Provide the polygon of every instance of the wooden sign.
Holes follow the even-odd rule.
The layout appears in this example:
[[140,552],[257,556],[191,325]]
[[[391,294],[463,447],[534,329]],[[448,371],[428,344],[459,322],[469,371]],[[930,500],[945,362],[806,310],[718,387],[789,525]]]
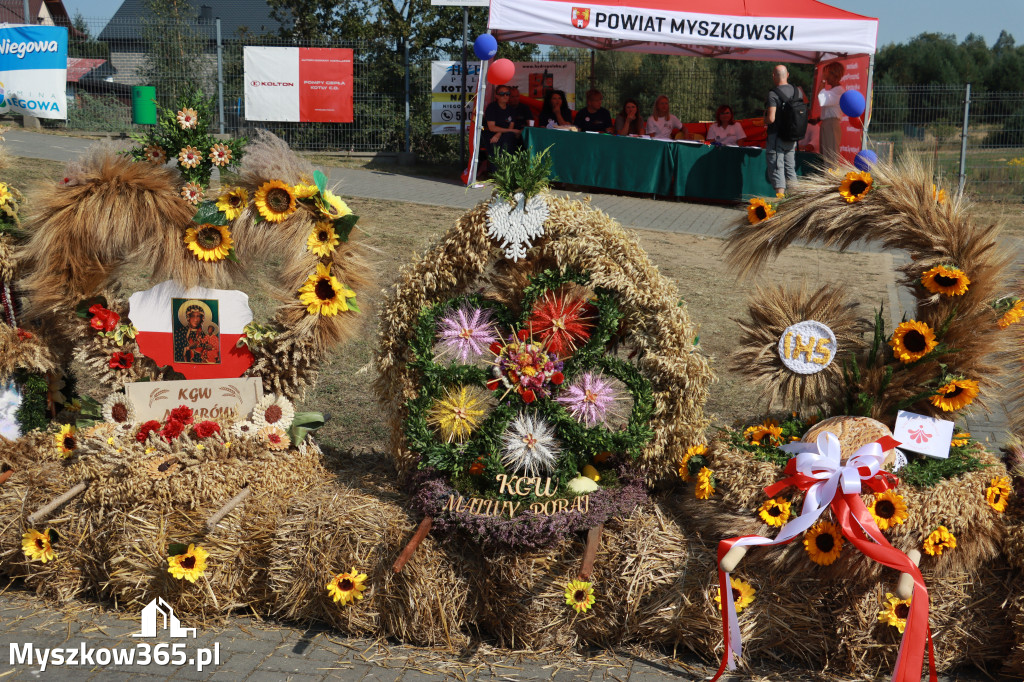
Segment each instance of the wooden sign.
[[[520,511],[528,510],[536,514],[549,515],[556,513],[575,510],[584,513],[589,512],[589,494],[569,499],[536,500],[527,506],[521,501],[507,501],[478,498],[466,498],[452,494],[448,499],[443,510],[482,515],[515,517]],[[552,479],[548,478],[510,476],[502,473],[496,477],[501,493],[526,497],[532,493],[538,497],[553,497],[558,490],[552,490]]]
[[185,405],[192,408],[195,422],[227,418],[244,421],[263,396],[262,381],[259,377],[243,377],[241,378],[151,382],[136,382],[126,384],[126,393],[136,411],[136,419],[141,422],[152,420],[165,421],[172,409]]

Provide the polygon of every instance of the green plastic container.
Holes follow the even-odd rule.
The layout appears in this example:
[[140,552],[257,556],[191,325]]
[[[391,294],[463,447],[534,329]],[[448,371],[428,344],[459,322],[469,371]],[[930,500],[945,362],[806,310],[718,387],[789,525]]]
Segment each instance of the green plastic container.
[[157,121],[156,92],[154,86],[132,86],[132,122],[135,124],[144,124],[155,125]]

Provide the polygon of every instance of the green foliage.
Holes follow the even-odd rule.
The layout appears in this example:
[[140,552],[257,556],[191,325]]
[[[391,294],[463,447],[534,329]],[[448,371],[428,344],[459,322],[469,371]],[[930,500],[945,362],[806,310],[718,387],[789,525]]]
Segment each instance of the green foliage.
[[[743,431],[734,430],[723,430],[732,446],[737,449],[750,453],[754,459],[771,463],[783,468],[793,455],[769,444],[756,445],[748,441]],[[800,439],[810,428],[814,422],[810,420],[806,421],[801,419],[794,414],[790,416],[777,425],[781,428],[781,444],[786,444]],[[696,473],[691,467],[687,467],[691,473]]]
[[117,133],[126,133],[132,131],[134,127],[130,118],[131,110],[113,95],[98,95],[83,91],[78,91],[74,101],[68,105],[68,128],[80,130],[98,130]]
[[547,189],[552,181],[551,174],[552,160],[548,153],[551,147],[536,154],[527,149],[521,149],[511,153],[499,149],[493,156],[492,160],[494,167],[491,179],[500,197],[507,201],[512,201],[515,194],[520,192],[527,198],[534,196]]
[[146,43],[146,62],[140,73],[143,83],[156,86],[158,101],[165,106],[169,106],[187,92],[206,87],[212,88],[216,74],[214,61],[212,71],[209,57],[205,55],[207,39],[200,35],[196,27],[196,8],[187,0],[146,0],[147,17],[143,22],[143,37]]
[[88,23],[82,15],[80,11],[76,11],[72,21],[72,27],[79,32],[80,36],[69,35],[68,52],[68,57],[101,58],[109,58],[109,45],[105,42],[98,41],[91,33]]
[[952,479],[963,474],[981,469],[987,466],[974,454],[980,446],[974,441],[964,446],[954,446],[950,448],[949,457],[945,459],[925,457],[916,458],[898,471],[898,476],[904,483],[919,488],[929,488],[947,479]]
[[26,433],[33,430],[43,430],[49,425],[49,415],[47,409],[48,382],[42,375],[19,370],[15,375],[15,382],[18,386],[22,394],[22,402],[16,413],[16,418],[21,426],[22,432]]

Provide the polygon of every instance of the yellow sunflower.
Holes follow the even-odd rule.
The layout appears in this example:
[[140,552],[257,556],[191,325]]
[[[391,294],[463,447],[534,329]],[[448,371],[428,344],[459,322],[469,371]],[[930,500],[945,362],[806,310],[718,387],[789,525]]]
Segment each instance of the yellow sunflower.
[[176,579],[184,579],[193,583],[205,573],[206,563],[209,553],[200,547],[190,544],[186,552],[168,558],[168,572]]
[[330,220],[333,221],[352,213],[351,209],[347,205],[344,201],[330,191],[326,189],[316,200],[317,206],[323,215]]
[[292,215],[296,209],[296,198],[290,186],[279,180],[270,180],[259,187],[256,191],[254,197],[256,206],[261,216],[266,220],[272,222],[280,222]]
[[923,543],[923,550],[928,554],[932,556],[941,556],[944,550],[951,550],[956,548],[956,537],[944,526],[940,526],[931,533]]
[[999,477],[991,479],[990,485],[986,490],[986,502],[997,512],[1002,513],[1006,510],[1008,503],[1008,498],[1011,492],[1011,485],[1008,477]]
[[832,565],[840,556],[844,540],[840,530],[835,524],[827,521],[820,521],[806,531],[803,541],[806,550],[814,563],[824,566]]
[[865,197],[872,187],[873,181],[870,172],[852,171],[847,173],[840,186],[839,193],[847,203],[851,203],[859,201]]
[[886,530],[903,523],[909,518],[907,505],[903,497],[891,490],[887,490],[880,493],[875,493],[873,500],[868,508],[872,515],[879,529]]
[[[753,602],[756,591],[750,584],[736,577],[730,577],[733,600],[736,613],[739,613]],[[714,598],[720,612],[721,608],[721,589],[718,594]]]
[[355,292],[347,288],[332,275],[329,266],[319,263],[315,273],[310,275],[305,284],[299,289],[300,301],[307,306],[307,313],[331,316],[351,310],[346,299],[355,297]]
[[188,248],[199,260],[207,262],[215,262],[223,260],[228,257],[233,245],[232,235],[228,227],[211,224],[203,224],[196,227],[187,228],[184,241]]
[[707,467],[702,467],[697,476],[697,485],[695,491],[695,496],[699,499],[709,499],[714,493],[715,489],[713,471]]
[[49,529],[44,533],[31,529],[23,534],[22,539],[22,545],[23,551],[29,560],[45,563],[56,558],[57,554],[52,547]]
[[445,441],[462,443],[483,421],[488,411],[488,402],[489,392],[477,386],[462,386],[447,389],[444,396],[434,401],[427,413],[427,423],[438,430]]
[[54,435],[54,444],[59,454],[64,458],[70,457],[77,446],[76,429],[74,425],[66,424],[61,426],[60,430]]
[[791,515],[791,502],[779,496],[778,498],[770,499],[763,503],[759,510],[759,516],[765,523],[771,526],[780,527],[787,523]]
[[998,321],[997,324],[1000,329],[1004,329],[1024,319],[1024,300],[1016,300],[1011,308],[1005,311]]
[[782,429],[778,424],[777,420],[771,419],[767,419],[760,424],[749,427],[744,431],[744,435],[749,442],[754,445],[773,446],[777,447],[783,445],[782,436]]
[[694,456],[703,456],[707,454],[708,447],[702,444],[689,447],[680,462],[679,467],[679,476],[685,481],[690,482],[689,463]]
[[184,108],[177,112],[177,122],[182,129],[190,129],[196,126],[198,121],[198,115],[195,109],[189,108]]
[[359,572],[354,566],[350,572],[337,574],[326,586],[327,592],[334,602],[344,605],[363,599],[363,593],[366,589],[364,583],[367,579],[367,574]]
[[971,404],[980,392],[977,380],[956,379],[947,383],[938,389],[938,394],[928,398],[932,404],[946,412],[959,410]]
[[307,199],[315,196],[320,192],[316,184],[306,184],[301,182],[293,186],[293,191],[297,199]]
[[217,199],[216,204],[216,208],[224,213],[228,220],[234,220],[241,214],[248,202],[248,194],[247,190],[241,187],[236,187],[220,195]]
[[165,150],[160,145],[150,145],[145,147],[144,151],[147,161],[159,165],[166,163],[167,158]]
[[203,159],[199,150],[189,145],[181,149],[178,155],[178,161],[179,165],[185,168],[192,168],[198,166]]
[[957,296],[965,294],[968,290],[970,279],[963,271],[956,267],[940,265],[932,268],[923,273],[921,280],[926,289],[932,293],[950,296]]
[[934,332],[927,323],[911,320],[902,323],[896,328],[889,343],[896,358],[906,365],[918,361],[934,349],[938,344]]
[[764,199],[756,197],[749,200],[749,204],[747,209],[748,213],[748,220],[750,224],[755,225],[773,216],[776,212],[772,205]]
[[591,582],[579,580],[574,580],[567,583],[564,594],[566,600],[566,604],[570,606],[578,613],[583,613],[590,609],[596,601],[594,590]]
[[968,432],[955,433],[950,442],[951,447],[962,447],[968,445],[970,441],[971,434]]
[[324,257],[329,256],[340,242],[331,222],[327,221],[323,221],[315,224],[311,232],[307,238],[307,249],[311,252],[319,257]]
[[232,152],[230,148],[220,142],[212,146],[210,150],[209,157],[210,161],[216,166],[226,166],[230,164],[232,157]]
[[945,203],[947,199],[947,195],[944,189],[938,189],[935,183],[933,183],[933,197],[937,202],[941,204]]
[[878,618],[879,622],[885,623],[896,628],[901,635],[905,629],[908,616],[909,616],[911,599],[902,600],[890,593],[886,593],[884,602]]

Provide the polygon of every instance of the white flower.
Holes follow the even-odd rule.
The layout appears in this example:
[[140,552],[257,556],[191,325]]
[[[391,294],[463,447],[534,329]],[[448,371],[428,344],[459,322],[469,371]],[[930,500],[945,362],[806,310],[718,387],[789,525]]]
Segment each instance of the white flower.
[[283,430],[287,430],[293,422],[295,411],[293,404],[286,397],[269,394],[264,396],[253,410],[251,419],[252,423],[256,425],[257,429],[269,426],[277,427]]
[[549,424],[541,417],[521,412],[509,425],[502,437],[503,443],[502,462],[506,468],[524,476],[537,476],[542,472],[550,472],[554,467],[560,453],[560,448],[554,437],[553,431]]
[[238,422],[232,425],[232,432],[235,436],[240,438],[255,437],[259,428],[251,421],[241,421],[243,422]]
[[111,423],[120,424],[134,424],[136,417],[135,410],[130,399],[123,393],[116,392],[109,395],[104,402],[102,406],[102,415],[104,420]]
[[548,206],[542,197],[535,195],[526,200],[522,193],[515,193],[514,198],[516,203],[514,207],[510,207],[509,203],[499,197],[495,197],[487,211],[488,236],[500,242],[500,247],[505,251],[505,257],[515,262],[526,257],[526,250],[532,246],[532,241],[544,235],[544,224],[549,214]]

